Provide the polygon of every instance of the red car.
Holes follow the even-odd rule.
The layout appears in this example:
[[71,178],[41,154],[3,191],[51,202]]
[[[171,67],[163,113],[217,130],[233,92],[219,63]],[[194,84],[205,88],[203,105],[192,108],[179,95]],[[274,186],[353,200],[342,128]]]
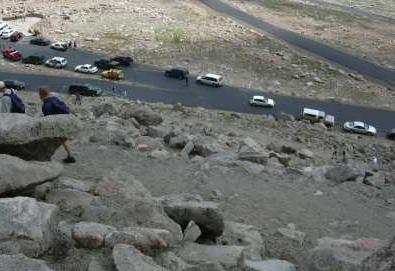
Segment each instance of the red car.
[[7,48],[2,51],[4,58],[8,59],[12,61],[17,61],[21,60],[22,56],[22,54],[20,52],[13,48]]
[[23,34],[20,32],[17,31],[15,32],[10,36],[10,40],[13,42],[19,41],[22,37],[23,39]]

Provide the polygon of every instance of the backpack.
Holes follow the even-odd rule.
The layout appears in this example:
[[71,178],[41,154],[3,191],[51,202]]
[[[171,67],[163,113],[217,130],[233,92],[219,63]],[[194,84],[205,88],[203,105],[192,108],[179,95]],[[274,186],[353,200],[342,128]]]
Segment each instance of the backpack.
[[15,92],[12,91],[9,93],[3,95],[6,96],[10,97],[12,105],[11,109],[11,113],[25,113],[25,106],[22,100]]
[[68,106],[62,101],[56,97],[52,97],[50,101],[53,110],[53,114],[69,114],[70,112],[70,110]]

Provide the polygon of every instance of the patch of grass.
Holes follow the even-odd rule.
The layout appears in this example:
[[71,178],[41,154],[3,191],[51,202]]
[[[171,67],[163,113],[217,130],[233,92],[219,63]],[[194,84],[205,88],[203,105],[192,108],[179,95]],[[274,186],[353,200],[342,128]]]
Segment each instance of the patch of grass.
[[169,44],[175,44],[177,45],[190,43],[190,35],[182,29],[180,28],[173,28],[169,29],[159,29],[155,31],[155,38],[157,41]]
[[308,57],[303,56],[294,54],[291,60],[292,64],[296,64],[301,66],[304,65],[312,69],[315,69],[320,70],[321,68],[321,64],[317,61]]
[[106,39],[115,40],[128,40],[128,38],[124,35],[118,32],[105,32],[102,34],[102,38]]

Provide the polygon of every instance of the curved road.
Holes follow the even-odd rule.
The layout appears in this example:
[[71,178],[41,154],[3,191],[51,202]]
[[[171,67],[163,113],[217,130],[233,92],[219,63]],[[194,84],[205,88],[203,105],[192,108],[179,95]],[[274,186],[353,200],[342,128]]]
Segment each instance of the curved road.
[[280,28],[259,19],[227,4],[219,0],[199,0],[212,9],[235,19],[238,21],[258,30],[271,34],[277,38],[302,49],[357,72],[363,75],[390,85],[395,86],[395,72],[359,58],[336,49],[322,43],[293,32]]
[[[340,124],[345,121],[352,120],[362,120],[377,127],[380,134],[384,134],[395,127],[395,112],[349,105],[333,102],[318,101],[310,99],[275,95],[270,96],[276,100],[276,108],[270,109],[251,107],[248,103],[250,96],[263,93],[258,91],[225,86],[221,88],[213,88],[200,85],[191,82],[187,88],[185,81],[172,80],[162,76],[164,71],[152,66],[135,64],[130,67],[124,68],[125,80],[117,83],[106,80],[101,80],[99,75],[91,75],[88,79],[43,75],[36,75],[20,73],[0,72],[0,80],[7,79],[16,79],[26,82],[29,89],[35,89],[45,84],[55,91],[66,92],[69,85],[73,83],[89,83],[100,86],[110,91],[114,85],[123,90],[127,90],[127,97],[150,102],[162,102],[172,104],[179,102],[187,106],[200,106],[205,108],[256,114],[276,114],[284,112],[298,116],[303,107],[308,107],[320,109],[336,116],[336,121]],[[13,45],[25,56],[35,54],[43,55],[47,58],[55,56],[63,56],[67,58],[69,63],[67,69],[72,70],[77,65],[87,63],[93,63],[100,55],[79,50],[70,50],[66,52],[59,52],[52,50],[48,47],[33,46],[28,44],[28,38]]]

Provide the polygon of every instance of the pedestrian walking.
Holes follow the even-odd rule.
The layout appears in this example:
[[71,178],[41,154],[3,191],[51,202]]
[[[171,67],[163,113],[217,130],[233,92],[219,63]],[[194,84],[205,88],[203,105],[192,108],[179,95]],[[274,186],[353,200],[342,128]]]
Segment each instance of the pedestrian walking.
[[77,47],[77,42],[78,41],[74,40],[74,49],[78,48]]
[[124,97],[127,97],[127,90],[125,88],[124,93]]
[[185,79],[187,88],[189,85],[189,78],[186,74]]
[[77,104],[81,105],[82,103],[82,97],[79,91],[77,91],[76,94],[75,104]]

